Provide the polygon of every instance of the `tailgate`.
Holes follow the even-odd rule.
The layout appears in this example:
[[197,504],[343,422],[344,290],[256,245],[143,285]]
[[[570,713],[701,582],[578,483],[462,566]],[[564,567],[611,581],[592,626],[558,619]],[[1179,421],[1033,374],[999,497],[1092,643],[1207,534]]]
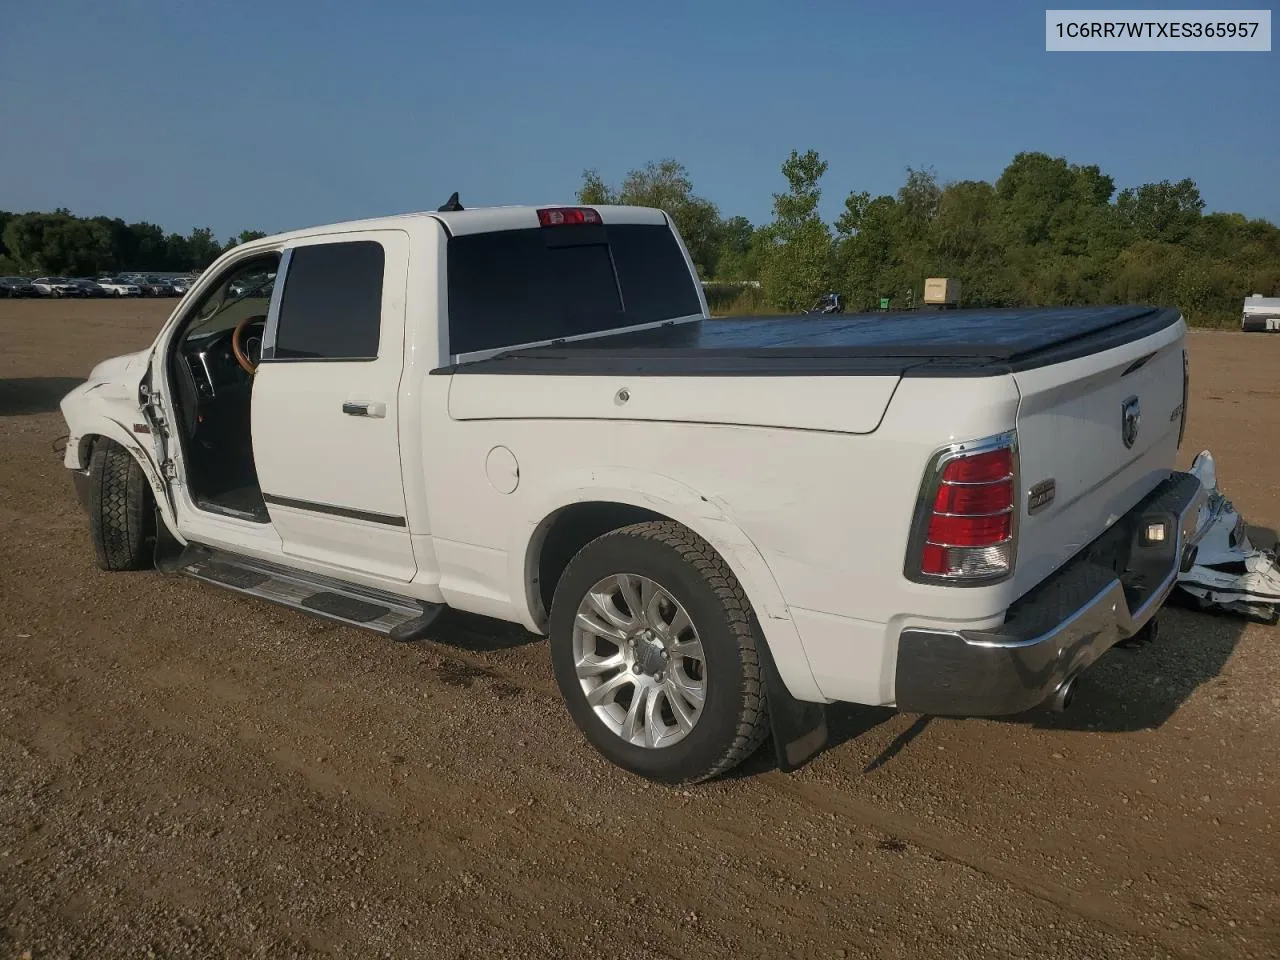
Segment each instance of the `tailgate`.
[[1110,350],[1014,374],[1020,397],[1017,419],[1020,484],[1024,505],[1021,512],[1014,580],[1019,593],[1029,590],[1105,530],[1167,476],[1175,463],[1181,425],[1184,383],[1183,340],[1186,326],[1180,321],[1155,334]]

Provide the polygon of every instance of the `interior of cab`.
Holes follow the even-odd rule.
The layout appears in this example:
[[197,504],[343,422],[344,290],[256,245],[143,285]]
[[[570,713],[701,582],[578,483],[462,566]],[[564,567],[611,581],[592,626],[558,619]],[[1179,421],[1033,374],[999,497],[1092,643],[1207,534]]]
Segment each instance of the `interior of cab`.
[[174,387],[174,429],[181,445],[190,494],[197,508],[263,524],[270,521],[255,469],[251,435],[251,401],[254,373],[260,360],[267,315],[280,257],[274,252],[237,263],[216,279],[215,285],[201,296],[175,338],[176,346],[169,354],[169,375]]

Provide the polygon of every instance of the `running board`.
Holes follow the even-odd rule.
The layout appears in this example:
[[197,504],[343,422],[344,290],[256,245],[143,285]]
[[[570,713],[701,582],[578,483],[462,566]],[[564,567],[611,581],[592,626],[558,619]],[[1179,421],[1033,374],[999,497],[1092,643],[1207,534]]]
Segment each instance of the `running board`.
[[401,642],[423,639],[445,608],[444,604],[433,604],[361,586],[273,563],[192,544],[187,547],[173,564],[174,572],[205,582],[331,620],[381,633]]

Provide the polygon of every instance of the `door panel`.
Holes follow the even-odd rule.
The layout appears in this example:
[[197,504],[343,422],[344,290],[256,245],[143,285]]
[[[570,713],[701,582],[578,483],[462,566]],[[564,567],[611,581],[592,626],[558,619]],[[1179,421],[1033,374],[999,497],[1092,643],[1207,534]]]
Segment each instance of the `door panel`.
[[283,291],[268,322],[252,400],[253,449],[264,500],[287,553],[408,582],[416,570],[406,515],[398,433],[398,393],[403,364],[404,315],[408,262],[408,239],[401,231],[372,231],[306,239],[290,249],[283,267]]

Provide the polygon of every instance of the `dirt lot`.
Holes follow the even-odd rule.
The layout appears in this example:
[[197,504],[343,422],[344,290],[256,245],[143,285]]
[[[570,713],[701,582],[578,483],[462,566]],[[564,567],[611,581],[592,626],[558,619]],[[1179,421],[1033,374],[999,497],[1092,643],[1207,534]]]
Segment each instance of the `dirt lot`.
[[[102,358],[146,345],[172,303],[0,301],[0,914],[0,952],[17,957],[265,956],[454,957],[1275,957],[1280,950],[1280,630],[1170,609],[1159,645],[1111,653],[1084,679],[1071,713],[998,722],[940,720],[873,709],[832,709],[833,745],[796,775],[781,775],[763,752],[737,777],[679,792],[644,785],[596,758],[560,708],[544,645],[505,625],[454,616],[435,642],[404,646],[179,578],[98,572],[84,521],[52,443],[64,432],[56,401]],[[1254,525],[1280,527],[1280,337],[1205,332],[1192,336],[1193,396],[1184,461],[1206,446],[1215,451],[1224,488]]]

